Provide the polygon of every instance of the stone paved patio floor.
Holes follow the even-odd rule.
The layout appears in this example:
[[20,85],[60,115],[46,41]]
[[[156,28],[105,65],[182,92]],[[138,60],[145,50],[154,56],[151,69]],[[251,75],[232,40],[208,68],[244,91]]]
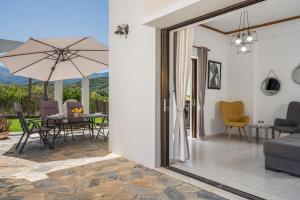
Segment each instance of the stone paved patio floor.
[[109,152],[106,144],[99,140],[80,139],[76,140],[68,140],[67,143],[59,142],[54,150],[50,150],[45,148],[38,139],[32,141],[24,150],[22,154],[17,153],[14,146],[19,137],[14,136],[7,140],[0,141],[0,200],[17,200],[21,199],[30,200],[62,200],[69,199],[75,200],[96,199],[111,200],[109,199],[124,200],[131,200],[135,199],[146,200],[164,200],[203,199],[223,200],[223,198],[153,170]]

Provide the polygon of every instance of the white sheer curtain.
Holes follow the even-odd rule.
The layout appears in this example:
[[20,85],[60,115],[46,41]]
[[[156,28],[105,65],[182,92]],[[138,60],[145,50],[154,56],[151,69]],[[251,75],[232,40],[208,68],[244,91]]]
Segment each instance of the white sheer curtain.
[[174,43],[174,65],[175,63],[174,72],[174,85],[176,108],[176,117],[174,131],[173,156],[173,160],[184,161],[189,159],[189,148],[187,138],[187,132],[185,122],[185,114],[184,112],[186,100],[186,96],[190,71],[191,61],[192,47],[193,31],[190,29],[183,29],[175,32]]

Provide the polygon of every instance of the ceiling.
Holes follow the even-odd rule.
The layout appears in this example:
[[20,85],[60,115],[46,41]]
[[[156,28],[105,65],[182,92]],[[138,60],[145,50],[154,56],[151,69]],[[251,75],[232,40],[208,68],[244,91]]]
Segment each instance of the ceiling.
[[[296,16],[300,16],[300,0],[266,0],[266,1],[247,7],[243,10],[248,10],[250,26],[254,26],[263,24]],[[236,11],[232,12],[216,18],[211,21],[204,24],[205,25],[215,29],[217,29],[223,32],[229,32],[238,29],[240,14],[241,9]]]
[[[200,16],[211,12],[220,9],[245,1],[246,0],[182,0],[178,1],[170,1],[175,3],[161,9],[148,16],[145,16],[141,23],[149,26],[161,28],[165,28],[174,25]],[[158,1],[154,1],[154,3]]]

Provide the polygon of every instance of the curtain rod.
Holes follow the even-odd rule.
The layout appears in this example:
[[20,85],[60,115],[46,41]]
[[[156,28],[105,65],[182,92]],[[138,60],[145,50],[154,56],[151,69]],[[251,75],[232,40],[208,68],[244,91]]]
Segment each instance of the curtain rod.
[[[196,46],[192,46],[195,48],[199,48],[197,49],[201,48],[205,48],[207,47]],[[209,52],[211,50],[207,48]]]

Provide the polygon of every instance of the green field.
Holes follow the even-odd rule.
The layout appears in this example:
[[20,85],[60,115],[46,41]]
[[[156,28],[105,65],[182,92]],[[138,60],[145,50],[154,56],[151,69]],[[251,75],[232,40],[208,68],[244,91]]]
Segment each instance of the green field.
[[22,131],[21,126],[18,119],[12,119],[8,121],[11,121],[10,132],[18,132]]
[[21,132],[22,130],[20,122],[19,124],[19,119],[12,119],[8,120],[11,121],[10,132]]
[[[18,119],[12,119],[8,121],[11,121],[10,132],[21,132],[22,130],[21,126]],[[96,123],[99,123],[101,119],[100,118],[96,118]]]

